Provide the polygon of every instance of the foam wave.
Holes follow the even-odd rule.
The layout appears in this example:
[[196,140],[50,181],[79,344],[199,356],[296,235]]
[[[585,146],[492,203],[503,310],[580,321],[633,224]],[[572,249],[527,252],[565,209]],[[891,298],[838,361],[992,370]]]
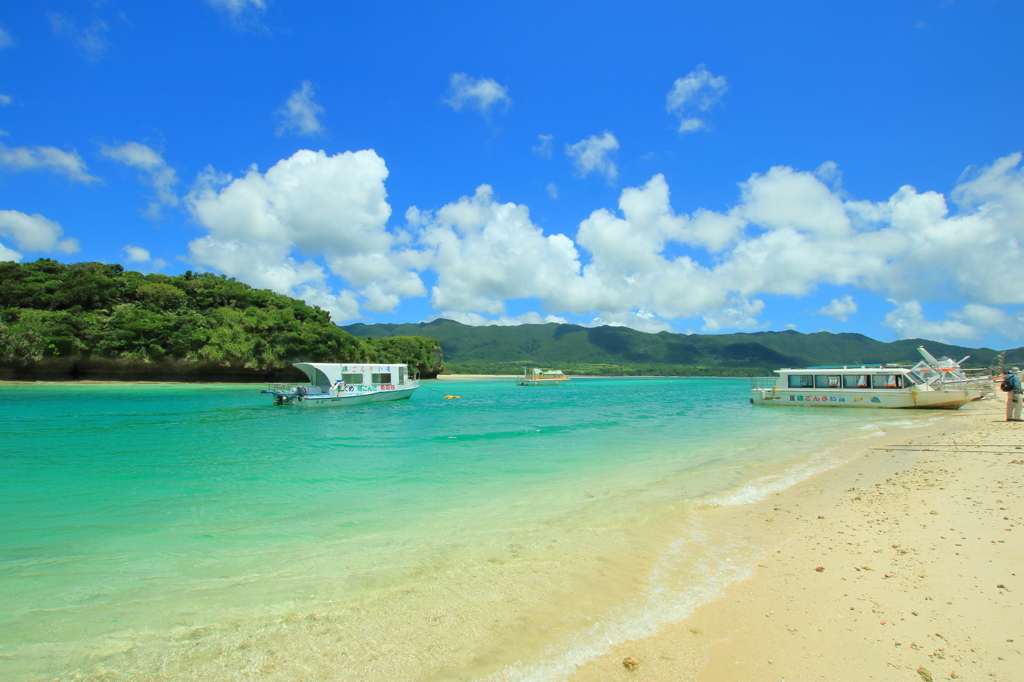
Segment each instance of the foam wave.
[[818,473],[832,469],[845,464],[848,460],[832,456],[830,452],[825,453],[816,456],[809,461],[786,469],[782,474],[775,476],[763,476],[745,485],[733,493],[724,496],[712,498],[702,503],[707,506],[737,506],[755,503],[766,499],[769,495],[789,488]]
[[827,450],[806,462],[789,467],[780,474],[760,477],[729,494],[704,501],[695,510],[693,524],[687,534],[671,544],[651,573],[648,589],[643,597],[614,611],[610,617],[551,647],[540,662],[520,662],[480,679],[475,682],[563,682],[581,666],[611,652],[616,645],[654,635],[664,624],[685,620],[698,607],[723,596],[727,586],[752,575],[755,563],[753,559],[759,547],[732,538],[712,543],[700,526],[700,507],[739,506],[762,501],[771,494],[789,488],[814,475],[840,466],[848,461]]
[[[687,536],[673,543],[651,574],[651,585],[643,597],[628,605],[616,609],[606,621],[598,623],[552,647],[539,663],[518,663],[483,678],[478,678],[477,682],[562,682],[584,664],[610,652],[616,645],[654,635],[664,624],[685,619],[698,607],[724,595],[725,586],[751,576],[754,564],[738,546],[728,544],[710,551],[703,533],[697,525]],[[697,579],[686,581],[688,585],[679,591],[671,589],[681,574],[697,574]]]

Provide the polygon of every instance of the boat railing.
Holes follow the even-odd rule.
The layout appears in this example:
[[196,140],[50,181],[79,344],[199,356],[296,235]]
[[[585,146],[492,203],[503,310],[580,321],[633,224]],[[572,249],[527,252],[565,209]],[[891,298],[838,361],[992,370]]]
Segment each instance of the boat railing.
[[973,389],[980,389],[984,391],[991,390],[992,377],[987,369],[968,369],[961,370],[957,373],[949,372],[942,372],[941,380],[933,385],[940,390],[948,389],[952,390]]
[[318,394],[326,392],[320,387],[315,385],[311,385],[307,383],[273,383],[267,382],[267,389],[263,392],[272,393],[276,392],[283,393],[294,393],[299,392],[307,394]]
[[776,387],[777,377],[751,377],[751,390],[770,390]]

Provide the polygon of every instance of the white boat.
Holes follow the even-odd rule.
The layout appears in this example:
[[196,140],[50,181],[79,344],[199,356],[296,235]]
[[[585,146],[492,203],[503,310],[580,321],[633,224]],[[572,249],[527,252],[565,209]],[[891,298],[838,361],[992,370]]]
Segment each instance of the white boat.
[[524,386],[555,385],[559,385],[567,383],[571,379],[560,370],[555,370],[535,368],[524,368],[524,376],[517,378],[517,385]]
[[309,384],[270,384],[261,392],[274,395],[274,405],[324,406],[329,405],[351,405],[375,402],[408,399],[419,386],[418,372],[410,372],[407,364],[321,363],[294,363],[309,379]]
[[942,374],[941,383],[947,387],[954,387],[959,384],[965,385],[971,388],[981,387],[985,396],[995,390],[994,375],[991,369],[963,369],[962,364],[971,356],[966,356],[957,362],[943,355],[937,359],[922,346],[917,349],[924,359],[924,363],[919,363],[914,369],[934,382],[934,376],[929,377],[925,365],[932,370]]
[[962,372],[958,374],[939,370],[922,361],[913,367],[885,365],[834,366],[776,370],[777,378],[761,377],[753,378],[751,384],[751,402],[755,404],[842,407],[956,409],[967,403],[980,398],[988,392],[989,376],[972,377]]

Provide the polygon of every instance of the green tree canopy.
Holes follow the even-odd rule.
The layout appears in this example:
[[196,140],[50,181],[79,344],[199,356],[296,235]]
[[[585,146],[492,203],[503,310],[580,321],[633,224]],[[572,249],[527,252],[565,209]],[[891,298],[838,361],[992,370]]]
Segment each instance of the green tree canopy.
[[48,258],[28,263],[0,262],[0,358],[25,363],[61,357],[122,359],[149,362],[209,363],[255,370],[281,369],[297,361],[328,362],[406,362],[425,375],[435,375],[441,370],[441,350],[437,340],[420,337],[395,337],[377,340],[356,338],[332,323],[328,311],[268,290],[255,289],[234,279],[207,273],[170,276],[126,271],[121,265],[94,263],[63,264]]

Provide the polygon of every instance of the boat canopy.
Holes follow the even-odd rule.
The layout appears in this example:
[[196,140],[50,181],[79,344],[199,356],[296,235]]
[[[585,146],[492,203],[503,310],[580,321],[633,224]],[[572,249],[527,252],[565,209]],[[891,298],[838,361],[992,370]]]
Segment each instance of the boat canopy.
[[528,375],[542,377],[562,377],[566,375],[560,370],[533,368],[527,368],[524,375]]
[[329,387],[333,384],[342,380],[342,365],[335,363],[294,363],[295,366],[306,374],[311,384],[323,387]]

